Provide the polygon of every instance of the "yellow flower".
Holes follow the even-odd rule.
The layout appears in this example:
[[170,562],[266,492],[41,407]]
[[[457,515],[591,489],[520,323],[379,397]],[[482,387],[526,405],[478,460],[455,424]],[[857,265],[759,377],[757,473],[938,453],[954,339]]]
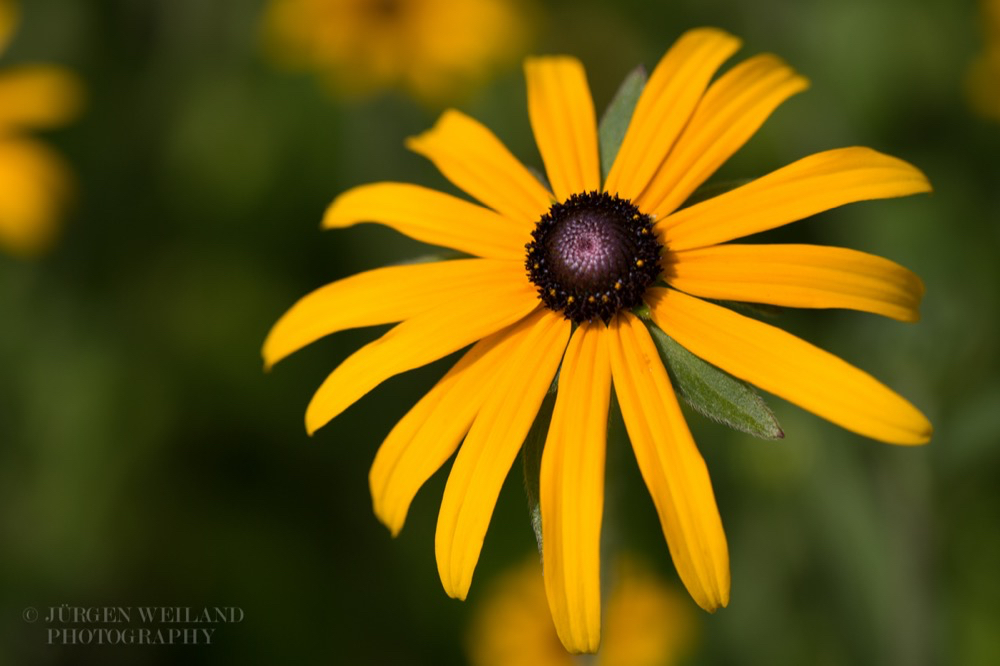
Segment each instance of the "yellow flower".
[[653,324],[707,362],[861,435],[896,444],[928,442],[932,426],[916,408],[863,371],[783,331],[704,299],[717,299],[814,308],[852,308],[912,322],[924,289],[917,275],[888,260],[848,249],[805,245],[740,245],[727,242],[852,202],[929,191],[927,179],[910,164],[863,147],[837,149],[804,158],[738,188],[688,207],[680,206],[727,159],[744,144],[779,104],[808,84],[773,54],[754,56],[711,80],[741,42],[723,31],[705,28],[684,34],[662,58],[642,92],[619,150],[602,188],[594,107],[581,63],[569,57],[530,58],[525,65],[530,120],[552,190],[543,185],[482,124],[454,110],[445,112],[434,128],[407,143],[483,206],[409,183],[380,183],[358,187],[339,196],[325,213],[325,228],[343,228],[365,221],[378,221],[418,240],[459,250],[476,258],[376,269],[333,283],[305,297],[276,323],[262,349],[267,366],[330,333],[354,327],[403,322],[347,359],[323,382],[306,411],[306,427],[311,434],[387,378],[473,345],[447,374],[390,432],[369,474],[375,513],[396,534],[418,489],[458,448],[440,507],[436,537],[438,572],[448,595],[465,598],[501,485],[558,370],[558,391],[541,462],[540,497],[545,585],[558,634],[570,652],[596,651],[600,632],[599,536],[601,531],[607,414],[613,385],[644,482],[651,493],[678,574],[699,606],[711,611],[729,603],[730,578],[727,545],[706,467],[693,441],[646,324],[632,310],[647,307]]
[[[81,96],[80,85],[75,77],[61,68],[49,65],[21,65],[0,71],[0,247],[16,255],[36,255],[48,248],[55,236],[57,219],[69,193],[70,179],[69,173],[61,158],[45,145],[23,134],[24,130],[57,127],[69,121],[79,111]],[[5,48],[17,20],[17,7],[9,0],[0,0],[0,55]]]
[[297,69],[313,69],[325,76],[336,91],[360,93],[390,87],[402,87],[427,102],[440,99],[487,74],[491,66],[518,56],[523,50],[527,19],[516,0],[301,0],[271,0],[264,18],[265,40],[275,59]]
[[[606,632],[596,666],[672,666],[689,654],[697,641],[699,627],[689,605],[685,603],[676,590],[632,558],[627,558],[618,563],[605,615]],[[493,582],[474,615],[467,641],[470,663],[474,666],[570,666],[578,662],[564,650],[549,619],[544,587],[540,581],[538,559],[533,559],[506,572]]]

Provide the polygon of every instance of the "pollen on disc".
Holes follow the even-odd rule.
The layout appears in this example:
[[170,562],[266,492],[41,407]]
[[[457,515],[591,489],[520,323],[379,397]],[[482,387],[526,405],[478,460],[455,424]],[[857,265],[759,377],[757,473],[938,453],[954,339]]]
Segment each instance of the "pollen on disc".
[[662,248],[651,228],[652,220],[629,201],[601,192],[575,194],[565,201],[554,205],[537,223],[527,250],[525,264],[529,277],[538,288],[539,297],[546,306],[579,323],[599,318],[607,322],[619,310],[639,305],[645,292],[659,274],[659,259]]

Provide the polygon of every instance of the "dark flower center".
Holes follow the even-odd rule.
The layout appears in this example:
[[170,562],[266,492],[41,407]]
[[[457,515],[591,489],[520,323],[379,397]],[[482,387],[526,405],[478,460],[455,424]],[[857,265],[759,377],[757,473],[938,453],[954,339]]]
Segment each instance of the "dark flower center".
[[562,311],[567,318],[579,323],[599,317],[606,323],[620,310],[641,305],[644,292],[656,279],[660,272],[659,264],[662,247],[652,229],[652,217],[643,214],[630,201],[602,192],[574,194],[563,203],[556,203],[537,223],[527,246],[526,266],[530,280],[537,286],[540,299],[553,311]]

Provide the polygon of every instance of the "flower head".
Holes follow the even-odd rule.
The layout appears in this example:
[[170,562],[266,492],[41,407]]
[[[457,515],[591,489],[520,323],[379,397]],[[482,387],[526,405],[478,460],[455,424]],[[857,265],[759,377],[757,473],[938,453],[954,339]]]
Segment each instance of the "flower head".
[[[455,365],[391,431],[375,458],[369,477],[376,515],[396,534],[419,487],[457,450],[441,504],[435,543],[439,574],[449,596],[465,598],[501,486],[558,371],[556,399],[541,458],[540,499],[545,588],[559,637],[571,652],[594,652],[600,639],[600,540],[609,396],[613,386],[642,476],[651,494],[677,571],[696,603],[710,611],[728,603],[730,582],[727,544],[705,463],[694,444],[651,333],[663,332],[706,361],[854,432],[889,443],[926,443],[932,426],[916,408],[866,373],[785,332],[705,299],[717,299],[811,308],[849,308],[914,321],[923,289],[919,277],[888,260],[847,249],[804,245],[731,244],[731,240],[780,226],[850,202],[928,192],[926,177],[909,164],[866,148],[845,148],[812,155],[716,197],[682,208],[694,191],[751,136],[781,102],[807,87],[807,82],[772,54],[752,57],[713,79],[718,69],[739,47],[738,39],[718,29],[690,30],[667,51],[642,91],[616,155],[600,154],[593,102],[581,63],[569,57],[531,58],[525,65],[530,119],[551,189],[530,173],[487,128],[462,113],[447,110],[433,129],[407,142],[481,205],[411,184],[381,183],[357,187],[337,197],[326,213],[324,227],[339,228],[374,220],[419,240],[469,253],[474,258],[373,270],[333,283],[303,298],[272,329],[263,351],[267,365],[328,334],[351,327],[402,322],[346,359],[320,387],[306,411],[307,430],[314,432],[387,378],[472,345]],[[647,322],[632,310],[649,311]]]
[[297,69],[311,69],[322,75],[336,91],[358,93],[390,87],[402,87],[420,99],[428,101],[443,99],[485,75],[493,65],[516,57],[524,46],[526,21],[517,0],[464,0],[458,3],[447,0],[271,0],[264,19],[265,36],[270,51],[277,60]]
[[[42,143],[25,135],[25,130],[50,128],[65,124],[78,113],[81,99],[81,86],[73,75],[59,67],[48,65],[21,65],[0,70],[0,248],[19,255],[34,255],[43,251],[51,244],[56,232],[56,221],[68,195],[70,179],[68,170],[59,156]],[[17,6],[9,0],[0,0],[0,56],[4,50],[16,24]]]

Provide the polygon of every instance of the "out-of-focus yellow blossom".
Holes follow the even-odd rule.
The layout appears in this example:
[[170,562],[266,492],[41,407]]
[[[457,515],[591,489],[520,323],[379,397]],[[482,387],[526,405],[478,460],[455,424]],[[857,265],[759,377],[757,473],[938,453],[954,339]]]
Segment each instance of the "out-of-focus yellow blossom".
[[275,61],[294,69],[315,70],[338,94],[359,95],[390,87],[401,87],[425,102],[444,100],[488,74],[492,66],[504,62],[513,62],[522,55],[526,47],[529,19],[520,0],[271,0],[265,13],[264,26],[266,48]]
[[981,0],[981,12],[985,45],[982,52],[971,64],[967,78],[967,92],[970,103],[976,112],[991,119],[1000,120],[1000,0]]
[[[48,248],[56,235],[58,218],[70,192],[70,173],[63,160],[43,143],[26,135],[27,130],[57,127],[70,121],[80,110],[83,89],[75,76],[58,66],[33,64],[7,67],[0,71],[0,248],[17,255],[26,256],[36,255]],[[7,45],[18,18],[17,6],[8,0],[0,0],[0,56]]]
[[[671,666],[690,654],[697,642],[699,627],[692,607],[683,593],[669,585],[634,559],[625,558],[620,561],[612,579],[612,588],[604,614],[605,629],[596,661],[597,666]],[[573,666],[580,659],[566,651],[556,633],[549,611],[537,560],[532,558],[523,564],[504,573],[494,582],[489,593],[477,610],[468,636],[467,649],[472,666]]]

